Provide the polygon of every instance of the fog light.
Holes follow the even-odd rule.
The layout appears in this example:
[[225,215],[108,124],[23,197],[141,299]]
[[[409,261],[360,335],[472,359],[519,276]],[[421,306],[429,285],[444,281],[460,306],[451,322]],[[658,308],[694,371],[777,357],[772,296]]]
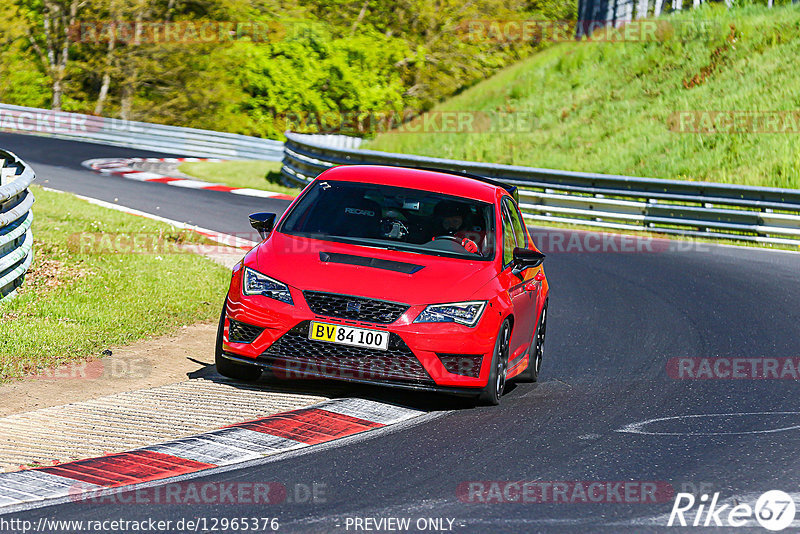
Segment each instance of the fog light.
[[447,371],[450,373],[473,378],[479,378],[483,355],[440,354],[436,354]]

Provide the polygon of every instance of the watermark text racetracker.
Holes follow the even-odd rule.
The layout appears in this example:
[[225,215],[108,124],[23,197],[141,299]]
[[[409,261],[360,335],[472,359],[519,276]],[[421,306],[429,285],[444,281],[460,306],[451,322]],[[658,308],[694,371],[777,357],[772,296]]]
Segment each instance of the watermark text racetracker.
[[701,241],[692,239],[674,240],[644,236],[577,230],[564,230],[540,228],[529,228],[530,235],[536,247],[544,253],[646,253],[681,252],[707,252],[711,249],[710,245]]
[[[88,361],[70,362],[58,367],[41,370],[28,378],[32,380],[55,381],[63,380],[132,379],[148,378],[154,369],[151,361],[141,356],[131,355],[124,355],[110,359],[99,359]],[[30,370],[22,364],[18,364],[19,369],[13,369],[14,364],[7,362],[0,367],[3,375],[12,374],[26,374]],[[110,356],[110,351],[103,354]]]
[[[190,243],[188,239],[191,233],[187,231],[176,233],[129,233],[83,232],[70,235],[67,240],[68,251],[78,254],[187,254],[191,253],[210,254],[229,251],[231,247],[238,248],[242,240],[255,243],[262,240],[256,232],[245,232],[228,235],[220,235],[213,238],[214,243]],[[677,252],[710,252],[711,246],[703,241],[690,239],[676,240],[652,237],[577,230],[530,228],[530,234],[534,244],[542,253],[654,253]],[[325,241],[313,240],[294,240],[284,253],[322,252],[327,251]]]
[[533,504],[552,503],[556,504],[609,503],[629,504],[660,503],[671,501],[674,494],[672,484],[662,481],[596,481],[467,481],[459,484],[456,490],[459,501],[467,503],[497,504],[506,503]]
[[719,134],[800,134],[800,110],[769,111],[765,110],[686,110],[673,112],[667,119],[667,125],[670,131],[677,133],[702,134],[708,135]]
[[675,357],[668,360],[666,370],[669,377],[678,380],[740,380],[744,379],[759,380],[800,380],[800,357]]
[[617,25],[611,25],[605,20],[581,20],[491,19],[470,19],[459,23],[455,31],[461,40],[473,43],[491,42],[496,43],[576,42],[576,35],[582,37],[577,42],[590,43],[646,42],[685,41],[702,39],[707,40],[728,29],[711,21],[675,21],[642,19],[630,21]]
[[509,133],[529,133],[538,130],[540,125],[540,117],[536,112],[516,111],[503,111],[435,110],[424,112],[413,110],[331,110],[318,112],[300,111],[290,111],[274,114],[273,119],[279,129],[284,130],[322,134],[357,135],[372,135],[388,132],[395,134],[432,134]]
[[[125,233],[95,232],[81,232],[70,235],[67,239],[67,247],[70,252],[77,254],[95,255],[110,254],[188,254],[196,251],[195,249],[185,248],[186,238],[192,235],[190,231],[184,231],[176,233],[147,233],[143,232]],[[212,253],[222,245],[216,244],[204,244]]]
[[102,132],[111,134],[123,132],[134,133],[144,133],[146,128],[139,123],[128,120],[93,116],[62,112],[41,110],[36,112],[24,110],[2,109],[0,113],[0,131],[28,134],[35,133],[66,134],[76,134],[94,132]]
[[237,41],[246,41],[258,43],[274,42],[285,37],[287,30],[285,25],[277,21],[215,21],[211,20],[161,21],[86,20],[73,23],[68,30],[69,40],[76,43],[106,43],[112,41],[119,44],[132,45],[155,44],[184,44],[227,43]]
[[279,482],[204,482],[186,481],[151,487],[132,489],[127,488],[93,489],[79,482],[70,489],[70,499],[74,502],[90,504],[154,505],[246,505],[305,504],[319,504],[327,502],[327,485],[319,482],[286,484]]

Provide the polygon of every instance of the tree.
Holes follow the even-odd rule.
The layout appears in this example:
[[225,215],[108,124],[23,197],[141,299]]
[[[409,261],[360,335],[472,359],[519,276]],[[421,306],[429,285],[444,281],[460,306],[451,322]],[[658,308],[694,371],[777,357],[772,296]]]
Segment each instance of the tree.
[[21,8],[27,21],[26,34],[32,48],[36,54],[43,72],[50,78],[52,94],[51,106],[53,110],[61,110],[65,79],[70,58],[71,36],[70,32],[77,20],[80,10],[86,5],[88,0],[18,0]]

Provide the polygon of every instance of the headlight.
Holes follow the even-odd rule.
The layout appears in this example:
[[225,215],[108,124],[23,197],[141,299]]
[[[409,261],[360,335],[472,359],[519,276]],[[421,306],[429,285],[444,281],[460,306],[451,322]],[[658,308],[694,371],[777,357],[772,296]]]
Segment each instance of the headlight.
[[289,304],[293,305],[293,301],[288,286],[250,268],[245,267],[243,276],[242,291],[244,295],[262,295]]
[[486,301],[473,301],[467,302],[429,305],[415,320],[414,323],[443,323],[454,322],[472,327],[476,325],[481,316],[486,305]]

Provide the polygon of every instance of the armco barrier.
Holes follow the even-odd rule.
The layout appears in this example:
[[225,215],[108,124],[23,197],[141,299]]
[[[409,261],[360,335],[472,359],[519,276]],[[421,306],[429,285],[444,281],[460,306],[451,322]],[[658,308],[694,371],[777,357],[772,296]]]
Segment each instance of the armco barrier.
[[120,146],[160,152],[200,157],[232,159],[256,159],[280,161],[283,154],[283,143],[278,141],[229,133],[124,120],[10,105],[0,103],[0,131],[47,136],[71,140],[86,141],[107,145]]
[[531,221],[543,221],[622,230],[635,230],[692,237],[713,238],[800,246],[800,190],[746,186],[701,182],[631,177],[461,161],[347,148],[345,141],[339,140],[334,144],[318,137],[286,132],[282,173],[286,184],[302,186],[329,167],[346,164],[365,164],[437,168],[467,172],[493,178],[519,186],[520,204],[524,216]]
[[0,150],[0,300],[13,295],[21,284],[33,258],[33,238],[31,228],[33,217],[31,210],[34,198],[28,187],[35,178],[33,170],[12,153]]

